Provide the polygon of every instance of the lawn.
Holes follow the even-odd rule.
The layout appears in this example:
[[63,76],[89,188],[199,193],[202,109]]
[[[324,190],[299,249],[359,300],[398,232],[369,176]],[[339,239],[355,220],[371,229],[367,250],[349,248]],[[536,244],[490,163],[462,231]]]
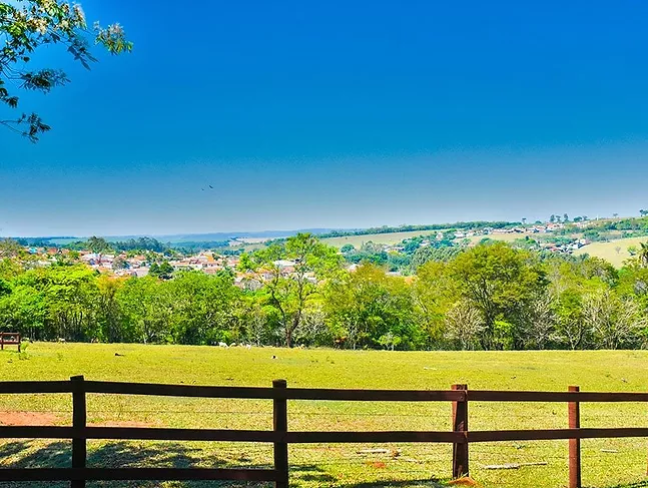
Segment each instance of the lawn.
[[630,238],[615,240],[608,242],[594,242],[584,247],[573,253],[576,255],[587,254],[607,260],[617,268],[621,268],[626,260],[630,258],[628,247],[633,246],[638,248],[640,244],[648,241],[648,237],[641,237],[637,238]]
[[[647,391],[648,351],[595,352],[402,352],[220,348],[181,346],[96,345],[35,343],[29,347],[27,360],[8,350],[0,354],[0,376],[6,380],[53,380],[83,374],[87,379],[209,385],[270,386],[273,379],[285,378],[292,387],[415,389],[448,389],[452,383],[466,383],[473,389],[540,390],[566,391],[568,385],[579,385],[583,391]],[[333,486],[351,488],[387,486],[440,486],[431,479],[448,480],[452,447],[445,445],[348,445],[299,445],[290,448],[293,487]],[[154,426],[271,429],[272,407],[269,401],[194,399],[89,395],[88,400],[88,422],[94,425]],[[289,430],[450,430],[451,404],[319,402],[289,402]],[[271,446],[245,444],[122,442],[89,441],[89,466],[269,466],[272,459]],[[484,487],[563,487],[567,480],[567,441],[542,441],[471,445],[472,476]],[[641,439],[583,441],[583,486],[608,487],[645,481],[647,442]],[[565,428],[567,423],[566,404],[510,404],[470,403],[470,429]],[[70,395],[21,396],[0,396],[0,423],[65,425],[70,423]],[[70,460],[69,442],[14,441],[0,444],[1,466],[66,466]],[[645,426],[648,406],[628,404],[582,405],[582,426],[587,427]],[[511,463],[547,463],[513,470],[488,470],[488,466]],[[361,453],[368,448],[387,452]],[[196,483],[165,486],[202,486]]]

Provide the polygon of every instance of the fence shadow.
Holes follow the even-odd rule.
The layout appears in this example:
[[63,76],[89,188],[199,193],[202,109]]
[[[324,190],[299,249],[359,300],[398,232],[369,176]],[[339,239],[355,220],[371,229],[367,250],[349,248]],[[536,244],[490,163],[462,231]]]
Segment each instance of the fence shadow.
[[[151,467],[195,468],[200,467],[224,468],[233,467],[231,462],[212,455],[205,455],[202,449],[180,443],[170,442],[143,445],[138,443],[120,441],[103,444],[88,450],[87,467],[118,468]],[[65,468],[71,466],[71,441],[58,441],[45,444],[34,441],[16,441],[0,444],[0,468]],[[316,465],[299,465],[291,467],[291,486],[309,486],[347,488],[394,488],[417,487],[435,488],[445,486],[430,479],[405,481],[391,480],[371,482],[347,482],[337,479]],[[271,487],[273,483],[225,481],[187,481],[168,483],[172,487],[193,488],[221,487],[234,488]],[[86,483],[88,488],[128,488],[133,487],[150,488],[162,486],[158,481],[95,481]],[[37,488],[69,488],[69,482],[0,482],[0,488],[23,488],[27,486]],[[268,465],[251,464],[246,462],[246,467],[255,468],[268,468]]]
[[447,487],[447,484],[442,484],[436,481],[428,479],[421,479],[417,480],[390,480],[371,482],[363,482],[351,484],[338,484],[337,487],[342,488],[440,488]]
[[[87,467],[116,468],[157,467],[188,468],[228,468],[233,467],[231,462],[212,455],[197,457],[202,450],[182,444],[171,442],[143,446],[132,442],[119,441],[104,444],[88,450]],[[67,468],[71,466],[71,441],[54,442],[44,445],[29,441],[16,441],[0,445],[0,468]],[[215,487],[243,488],[252,487],[270,487],[271,483],[227,481],[186,481],[169,483],[174,487],[192,488]],[[89,481],[85,486],[95,488],[99,487],[112,488],[141,487],[149,488],[162,486],[160,481]],[[0,482],[2,488],[48,487],[57,488],[69,488],[69,482]],[[266,468],[270,466],[245,463],[248,468]]]

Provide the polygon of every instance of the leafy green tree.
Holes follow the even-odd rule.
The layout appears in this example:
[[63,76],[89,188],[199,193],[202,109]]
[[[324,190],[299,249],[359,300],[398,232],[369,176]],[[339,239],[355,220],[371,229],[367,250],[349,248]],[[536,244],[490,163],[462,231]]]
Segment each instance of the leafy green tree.
[[192,271],[182,273],[167,285],[173,302],[172,333],[174,342],[188,344],[216,344],[220,342],[240,342],[248,337],[243,323],[238,320],[237,310],[241,292],[235,287],[232,276],[226,273],[214,276],[205,275],[204,273]]
[[528,251],[515,250],[504,243],[500,242],[489,245],[478,246],[458,256],[451,264],[451,275],[458,285],[460,295],[481,313],[485,327],[481,345],[485,350],[502,346],[502,342],[496,333],[496,321],[514,324],[516,326],[511,328],[512,340],[516,347],[521,337],[516,329],[522,326],[521,320],[525,315],[525,309],[529,306],[535,295],[545,289],[548,283],[544,271]]
[[138,339],[132,328],[126,319],[124,312],[118,299],[119,294],[124,285],[124,280],[105,275],[100,275],[97,279],[96,283],[97,287],[97,313],[96,318],[99,329],[99,339],[106,342],[134,342]]
[[338,279],[329,281],[325,296],[325,308],[330,328],[338,344],[351,348],[384,346],[391,349],[401,345],[406,348],[414,348],[418,341],[413,318],[410,292],[402,278],[387,276],[383,269],[369,263],[364,263],[355,272],[345,274]]
[[284,333],[284,344],[292,348],[294,335],[302,323],[305,310],[316,297],[318,292],[317,281],[336,273],[340,268],[340,258],[336,249],[322,243],[313,235],[306,233],[301,233],[287,239],[285,243],[273,245],[256,253],[256,268],[266,275],[264,291],[266,295],[267,303],[276,310],[279,323]]
[[153,263],[149,269],[149,274],[154,277],[164,280],[170,280],[173,276],[174,270],[172,266],[169,262],[165,260],[162,264]]
[[[67,84],[69,80],[66,74],[61,70],[49,68],[41,69],[30,69],[34,52],[45,46],[62,45],[74,59],[89,69],[91,63],[97,60],[91,53],[87,23],[84,12],[79,4],[72,5],[62,0],[16,0],[12,1],[0,1],[0,39],[3,45],[0,55],[0,103],[10,109],[18,109],[20,101],[19,97],[10,89],[15,88],[48,94],[53,88]],[[133,44],[126,40],[123,28],[117,23],[104,28],[94,23],[94,42],[101,45],[113,54],[131,51]],[[14,118],[0,120],[0,124],[23,135],[33,142],[38,141],[39,136],[51,128],[35,113],[24,113]]]
[[0,298],[0,328],[6,331],[15,332],[19,332],[24,336],[33,339],[46,339],[43,332],[47,318],[47,307],[43,293],[34,287],[29,285],[17,284],[12,288],[11,293],[3,294]]
[[[459,291],[456,283],[450,275],[449,265],[443,262],[435,261],[429,261],[418,268],[416,278],[412,285],[413,312],[417,324],[423,337],[423,341],[427,349],[442,347],[448,335],[446,330],[447,320],[447,314],[459,299]],[[456,339],[462,342],[458,336],[452,336],[451,339]]]
[[126,320],[133,332],[127,331],[135,337],[137,342],[150,343],[164,343],[171,339],[173,311],[173,298],[169,292],[168,282],[161,281],[153,277],[145,277],[143,278],[130,278],[119,290],[116,296],[118,305],[123,312]]
[[567,288],[559,294],[555,303],[557,330],[560,337],[568,346],[571,350],[580,349],[586,349],[592,342],[591,332],[584,320],[582,302],[582,294],[576,288]]
[[111,247],[109,243],[103,238],[93,236],[88,239],[86,243],[86,248],[92,252],[96,254],[103,254],[111,251]]

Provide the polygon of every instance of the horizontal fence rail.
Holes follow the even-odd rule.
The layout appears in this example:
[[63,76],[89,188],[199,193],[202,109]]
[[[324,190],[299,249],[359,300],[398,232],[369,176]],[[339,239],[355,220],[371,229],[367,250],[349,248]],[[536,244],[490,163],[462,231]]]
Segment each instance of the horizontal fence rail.
[[[289,487],[289,467],[288,448],[289,444],[332,443],[448,443],[453,445],[452,476],[456,478],[469,475],[469,445],[473,443],[515,441],[569,440],[569,488],[581,488],[580,439],[648,437],[648,428],[580,428],[580,403],[648,402],[648,393],[604,392],[580,392],[576,386],[565,392],[504,391],[468,390],[467,385],[453,385],[452,390],[357,390],[288,388],[284,380],[276,380],[271,388],[255,387],[226,387],[87,381],[80,375],[68,381],[50,381],[0,382],[0,394],[56,394],[67,393],[72,395],[72,426],[0,426],[0,439],[72,439],[72,468],[0,469],[0,481],[70,481],[73,488],[85,487],[86,481],[141,481],[230,480],[272,482],[279,488]],[[273,404],[273,430],[198,429],[87,426],[86,394],[104,394],[202,398],[271,400]],[[274,469],[142,468],[121,468],[117,469],[87,468],[87,440],[110,440],[200,441],[270,443],[274,449]],[[288,431],[288,400],[348,401],[357,402],[452,402],[452,431],[328,431]],[[468,409],[470,402],[544,402],[566,403],[568,407],[568,429],[505,430],[470,431],[468,427]]]

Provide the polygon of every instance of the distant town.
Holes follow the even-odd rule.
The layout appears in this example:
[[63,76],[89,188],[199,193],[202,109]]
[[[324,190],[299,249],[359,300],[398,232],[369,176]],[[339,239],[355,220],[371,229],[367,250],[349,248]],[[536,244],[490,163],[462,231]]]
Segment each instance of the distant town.
[[[569,218],[552,215],[546,222],[537,221],[531,224],[524,219],[519,222],[478,222],[423,226],[384,227],[373,229],[346,231],[323,231],[316,237],[324,243],[336,248],[344,259],[347,268],[352,271],[363,261],[386,265],[390,275],[407,275],[428,258],[451,256],[460,250],[488,240],[503,240],[514,246],[547,253],[576,254],[588,249],[593,242],[618,243],[616,255],[633,255],[632,240],[648,234],[644,210],[640,217],[622,218],[617,217],[590,220],[586,217]],[[127,241],[115,241],[94,237],[85,240],[69,238],[63,243],[56,243],[59,238],[15,238],[14,243],[20,245],[34,267],[44,267],[63,262],[84,264],[100,273],[120,277],[142,277],[150,275],[166,278],[183,271],[198,271],[211,276],[225,271],[233,274],[237,286],[249,288],[260,287],[271,276],[262,269],[251,270],[240,268],[241,256],[283,242],[286,238],[270,238],[248,234],[244,237],[233,236],[220,241],[200,240],[163,243],[152,237],[131,238]],[[296,262],[288,260],[276,260],[275,264],[286,277],[293,273]],[[621,246],[627,241],[627,248]]]

